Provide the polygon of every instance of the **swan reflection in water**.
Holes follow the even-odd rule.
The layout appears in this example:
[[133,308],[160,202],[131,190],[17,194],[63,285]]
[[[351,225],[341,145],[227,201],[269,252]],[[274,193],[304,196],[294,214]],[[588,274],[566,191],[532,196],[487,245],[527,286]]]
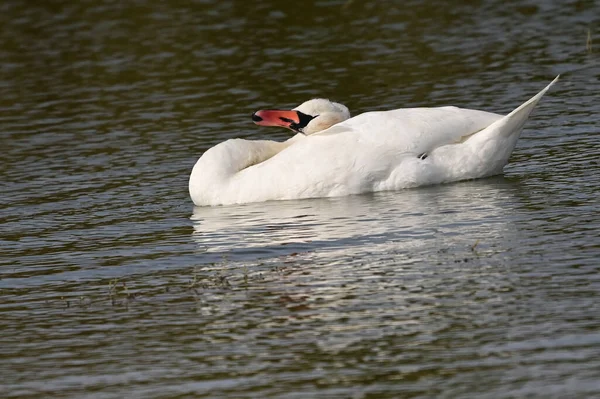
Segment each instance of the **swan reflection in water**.
[[[203,313],[211,314],[258,309],[262,325],[273,325],[279,329],[283,319],[323,322],[327,332],[336,325],[344,331],[336,334],[323,334],[318,344],[325,351],[336,350],[353,344],[361,331],[372,331],[374,323],[382,317],[394,317],[414,329],[427,328],[428,321],[417,318],[425,309],[448,315],[448,320],[454,320],[454,308],[443,308],[448,297],[458,298],[474,287],[468,282],[489,280],[493,286],[512,278],[506,269],[505,254],[499,252],[519,245],[520,232],[511,221],[514,208],[521,208],[522,184],[500,177],[401,191],[332,198],[266,202],[232,206],[195,208],[192,217],[194,228],[193,238],[201,253],[204,265],[198,268],[201,273],[227,276],[234,290],[211,290],[211,297],[201,304]],[[473,259],[468,263],[454,263],[467,257]],[[479,239],[476,253],[470,249]],[[445,300],[437,301],[439,295],[447,296]]]
[[403,251],[430,246],[432,250],[462,242],[473,244],[475,240],[497,240],[500,236],[506,239],[515,234],[514,229],[510,222],[512,210],[519,201],[520,184],[501,177],[400,191],[330,198],[267,202],[217,207],[195,207],[192,217],[194,230],[193,239],[204,252],[226,255],[232,259],[245,260],[274,257],[297,252],[317,252],[332,255],[340,251],[346,254],[371,252]]

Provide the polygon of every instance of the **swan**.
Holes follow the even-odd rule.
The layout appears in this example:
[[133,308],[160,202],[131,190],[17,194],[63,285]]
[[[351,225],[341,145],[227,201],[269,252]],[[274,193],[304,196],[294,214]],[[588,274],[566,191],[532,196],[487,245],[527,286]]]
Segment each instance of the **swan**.
[[256,125],[286,127],[297,134],[285,141],[230,139],[207,150],[194,165],[189,182],[189,193],[196,207],[316,197],[329,197],[399,189],[479,178],[500,174],[507,163],[522,129],[530,114],[545,93],[558,80],[558,76],[536,95],[505,116],[493,113],[449,106],[434,108],[413,108],[368,112],[352,117],[346,106],[326,99],[312,99],[291,110],[261,110],[254,113],[252,119]]

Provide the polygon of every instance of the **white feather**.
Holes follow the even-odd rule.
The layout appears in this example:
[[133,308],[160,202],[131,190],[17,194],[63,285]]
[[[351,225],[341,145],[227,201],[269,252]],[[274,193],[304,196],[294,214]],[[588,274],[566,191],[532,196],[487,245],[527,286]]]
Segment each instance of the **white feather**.
[[[541,92],[506,116],[480,111],[452,107],[403,109],[365,113],[351,118],[346,106],[320,99],[307,102],[297,108],[310,115],[320,115],[329,112],[341,112],[349,118],[326,129],[309,135],[299,134],[285,142],[240,140],[229,140],[209,149],[197,162],[190,177],[189,188],[192,200],[199,206],[316,197],[338,196],[376,191],[390,190],[484,177],[500,173],[508,161],[523,127],[531,112],[544,94],[556,81],[558,77]],[[317,117],[310,122],[319,121]]]

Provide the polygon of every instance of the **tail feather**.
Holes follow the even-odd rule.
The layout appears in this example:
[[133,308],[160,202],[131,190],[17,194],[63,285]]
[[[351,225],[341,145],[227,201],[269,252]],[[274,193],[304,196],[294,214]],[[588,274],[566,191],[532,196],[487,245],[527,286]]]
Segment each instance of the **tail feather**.
[[543,96],[555,83],[559,79],[560,75],[559,74],[556,78],[537,94],[517,108],[501,119],[492,124],[489,128],[496,128],[505,135],[509,136],[516,131],[520,131],[531,113]]
[[473,177],[479,177],[488,176],[501,173],[503,168],[507,163],[519,137],[523,127],[532,111],[544,95],[560,77],[558,75],[553,81],[537,94],[514,110],[507,115],[494,122],[486,128],[470,137],[464,144],[470,148],[477,162],[478,166],[473,168]]

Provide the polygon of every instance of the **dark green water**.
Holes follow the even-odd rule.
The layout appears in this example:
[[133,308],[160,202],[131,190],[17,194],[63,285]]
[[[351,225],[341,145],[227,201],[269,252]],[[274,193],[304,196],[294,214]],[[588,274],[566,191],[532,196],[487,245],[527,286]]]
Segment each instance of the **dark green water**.
[[[0,13],[0,398],[177,398],[198,397],[365,398],[588,398],[600,396],[600,134],[600,9],[596,1],[532,2],[471,1],[461,5],[438,1],[317,1],[308,3],[203,1],[190,5],[142,1],[2,2]],[[403,107],[453,105],[506,113],[539,91],[557,74],[583,67],[579,72],[566,73],[542,101],[523,133],[503,177],[382,194],[194,209],[187,193],[187,178],[196,159],[208,148],[231,137],[285,139],[286,131],[252,126],[250,113],[264,107],[291,107],[317,95],[343,102],[354,112]]]

